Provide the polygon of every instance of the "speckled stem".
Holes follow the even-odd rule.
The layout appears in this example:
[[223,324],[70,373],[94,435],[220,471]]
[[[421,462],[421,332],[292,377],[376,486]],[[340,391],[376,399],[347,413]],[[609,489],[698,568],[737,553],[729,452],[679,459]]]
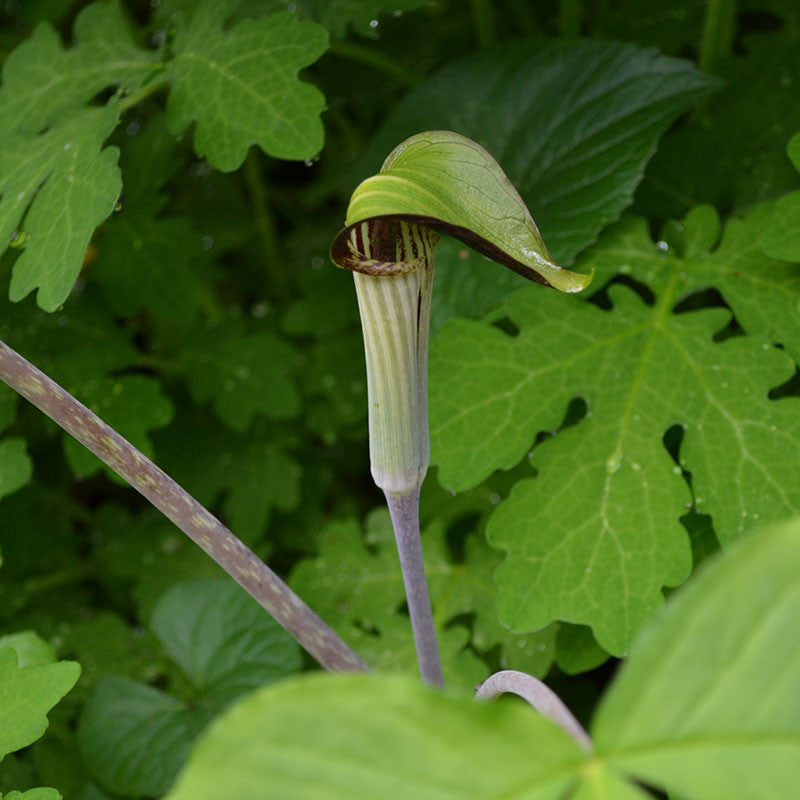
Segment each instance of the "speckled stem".
[[421,676],[426,683],[432,686],[444,686],[444,681],[428,589],[421,545],[419,522],[419,505],[420,487],[404,494],[385,492],[387,503],[391,514],[402,571],[407,601]]
[[591,751],[593,746],[590,737],[559,697],[543,682],[526,673],[514,670],[503,670],[492,675],[478,687],[476,694],[477,699],[493,699],[501,694],[514,693],[526,701],[543,716],[556,723],[581,745],[584,750]]
[[212,558],[258,602],[325,668],[332,671],[367,670],[367,666],[289,587],[227,528],[165,473],[98,417],[47,376],[6,345],[0,341],[0,379],[38,408],[85,446],[145,497]]

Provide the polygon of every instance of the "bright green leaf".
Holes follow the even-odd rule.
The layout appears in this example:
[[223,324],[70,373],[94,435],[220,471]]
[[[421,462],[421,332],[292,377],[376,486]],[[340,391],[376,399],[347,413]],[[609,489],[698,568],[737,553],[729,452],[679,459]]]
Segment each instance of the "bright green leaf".
[[[730,541],[747,528],[800,511],[797,466],[800,461],[800,423],[794,398],[770,402],[766,392],[792,377],[794,362],[763,339],[740,337],[717,343],[712,337],[729,322],[729,314],[720,309],[674,314],[671,310],[699,262],[665,253],[627,223],[605,238],[586,259],[602,273],[605,258],[630,267],[634,277],[652,287],[657,303],[649,307],[627,287],[611,287],[612,312],[531,289],[514,295],[503,311],[520,332],[515,338],[489,325],[455,320],[431,352],[431,424],[433,457],[445,485],[466,489],[495,469],[506,469],[521,461],[539,431],[556,431],[571,398],[582,397],[589,408],[585,419],[535,448],[532,458],[540,477],[520,482],[490,520],[489,541],[509,553],[497,573],[500,619],[515,630],[536,630],[557,618],[591,625],[601,646],[617,655],[625,652],[632,636],[662,603],[662,587],[676,585],[687,577],[691,562],[688,538],[678,519],[693,502],[680,466],[691,472],[697,507],[713,516],[720,541]],[[678,466],[661,443],[666,430],[677,423],[686,430]],[[736,477],[721,483],[720,474]]]
[[749,536],[725,558],[719,559],[677,596],[660,620],[643,634],[599,710],[593,731],[599,757],[624,772],[687,797],[774,800],[796,796],[800,788],[796,766],[800,751],[800,648],[795,624],[800,610],[800,525],[796,522]]
[[313,157],[323,145],[323,130],[319,115],[324,105],[323,95],[311,84],[298,80],[297,71],[315,62],[325,51],[328,43],[326,30],[312,22],[299,20],[293,13],[281,12],[255,20],[245,20],[227,32],[220,29],[229,4],[206,0],[199,4],[188,27],[176,36],[171,88],[167,108],[167,124],[174,134],[179,134],[193,121],[197,122],[194,138],[195,151],[219,169],[226,171],[237,169],[242,163],[250,146],[257,143],[267,154],[280,158],[301,159]]
[[62,796],[56,789],[48,788],[36,788],[23,792],[14,791],[4,795],[0,796],[0,800],[59,800]]
[[42,736],[48,725],[46,714],[74,685],[80,674],[79,664],[69,662],[23,667],[19,668],[16,650],[8,647],[0,651],[0,759],[7,754],[30,744]]
[[800,786],[795,765],[800,752],[800,697],[797,680],[800,645],[794,633],[800,605],[800,521],[752,535],[708,567],[694,583],[673,599],[654,625],[640,637],[593,725],[596,752],[583,754],[565,734],[522,703],[486,704],[425,688],[406,677],[381,675],[308,676],[259,691],[232,707],[201,739],[167,800],[204,800],[228,795],[247,800],[278,796],[290,800],[318,796],[331,800],[388,797],[547,800],[637,800],[649,796],[638,782],[699,800],[782,800],[796,795]]
[[244,800],[279,797],[283,800],[299,800],[317,796],[332,800],[373,800],[377,798],[413,798],[417,800],[486,800],[501,797],[517,800],[559,800],[574,781],[571,770],[581,759],[579,748],[564,733],[522,704],[486,704],[426,688],[408,676],[369,675],[315,675],[288,682],[256,694],[236,706],[216,723],[193,751],[187,767],[168,796],[169,800],[203,800],[228,796]]
[[52,646],[33,631],[22,631],[20,632],[0,636],[0,650],[9,647],[16,651],[20,668],[50,664],[56,661],[56,655]]
[[[776,203],[771,221],[766,227],[761,238],[761,244],[765,253],[774,258],[796,262],[800,261],[800,192],[796,191],[780,197]],[[788,147],[788,155],[794,166],[800,171],[800,134],[795,134],[790,141]]]
[[119,120],[119,105],[112,100],[104,107],[86,107],[86,103],[107,86],[116,85],[128,91],[140,85],[156,69],[155,54],[140,49],[132,39],[118,2],[98,3],[86,7],[74,22],[75,46],[64,51],[55,30],[47,23],[39,24],[31,38],[15,49],[4,62],[0,104],[3,110],[0,129],[0,254],[13,238],[24,249],[14,265],[10,291],[11,300],[18,300],[38,288],[38,304],[52,312],[65,301],[77,277],[94,228],[110,214],[121,191],[116,148],[101,148]]
[[576,292],[586,288],[592,277],[571,273],[554,263],[523,200],[491,154],[475,142],[455,132],[435,130],[417,134],[397,145],[386,159],[379,173],[361,183],[352,194],[345,223],[347,227],[333,242],[330,255],[338,266],[358,270],[362,262],[371,266],[374,260],[396,261],[393,246],[387,256],[371,252],[367,248],[378,248],[379,242],[363,223],[379,218],[395,217],[453,235],[479,251],[526,277],[565,292]]

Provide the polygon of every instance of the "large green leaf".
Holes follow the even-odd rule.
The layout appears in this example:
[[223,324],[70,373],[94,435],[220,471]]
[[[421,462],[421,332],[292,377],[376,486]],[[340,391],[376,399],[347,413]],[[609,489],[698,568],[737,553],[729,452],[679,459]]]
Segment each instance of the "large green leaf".
[[[628,206],[659,136],[678,114],[717,85],[689,64],[629,45],[609,42],[556,43],[540,40],[504,42],[502,47],[465,57],[449,64],[402,100],[379,130],[369,149],[365,168],[374,171],[382,159],[400,140],[421,130],[449,129],[474,139],[496,158],[527,205],[557,263],[567,264]],[[437,257],[437,284],[458,294],[463,281],[475,283],[474,298],[462,298],[458,312],[475,314],[499,299],[496,280],[513,281],[513,276],[500,276],[477,255],[460,259],[456,248]],[[449,307],[452,301],[440,292],[434,292],[434,318],[439,304]]]
[[640,784],[651,785],[694,800],[784,800],[800,792],[796,763],[800,753],[800,642],[795,634],[800,605],[800,525],[797,521],[749,537],[704,571],[637,642],[626,666],[611,688],[594,724],[595,752],[584,753],[563,732],[523,704],[489,705],[426,688],[408,678],[380,675],[306,677],[266,689],[241,701],[209,729],[197,746],[168,800],[202,800],[232,795],[241,800],[324,797],[328,800],[365,800],[380,797],[540,800],[632,800],[650,796]]
[[[113,793],[136,797],[163,794],[185,759],[192,741],[222,707],[249,690],[298,671],[301,665],[300,649],[291,637],[243,590],[227,578],[179,582],[163,595],[153,613],[151,627],[171,658],[181,667],[192,688],[190,698],[180,699],[158,689],[123,677],[103,677],[97,682],[82,713],[79,726],[80,746],[89,770],[98,783]],[[158,764],[154,768],[152,753],[159,753]]]
[[[453,320],[431,350],[431,452],[444,485],[459,489],[473,485],[496,469],[508,469],[526,456],[539,431],[557,431],[571,399],[581,396],[588,406],[585,418],[533,449],[532,461],[540,476],[519,482],[489,521],[489,541],[509,553],[497,574],[501,621],[516,630],[536,630],[557,618],[591,625],[600,644],[614,654],[625,653],[632,637],[662,603],[662,588],[683,582],[691,567],[690,543],[679,519],[691,505],[713,516],[718,537],[729,542],[747,528],[800,511],[800,418],[795,397],[771,402],[766,393],[792,376],[795,362],[765,338],[750,336],[715,342],[714,335],[728,324],[731,314],[722,308],[675,314],[672,309],[691,284],[703,286],[713,265],[725,264],[723,251],[715,258],[666,252],[651,241],[644,224],[633,219],[607,235],[584,261],[602,275],[622,271],[647,284],[657,299],[650,306],[626,286],[611,286],[612,311],[532,289],[515,294],[502,311],[520,333],[513,337],[489,324]],[[667,430],[678,423],[686,430],[677,465],[661,442]],[[682,475],[682,468],[691,472],[694,498]],[[689,225],[694,243],[702,239],[696,225]]]
[[313,157],[323,146],[323,130],[319,115],[324,105],[324,97],[315,87],[296,78],[298,71],[314,62],[325,52],[328,42],[326,30],[314,22],[299,20],[294,13],[282,12],[254,20],[245,20],[224,32],[221,25],[238,3],[205,0],[198,4],[189,23],[176,37],[171,88],[167,108],[167,123],[172,133],[179,134],[193,121],[197,122],[194,138],[195,151],[219,169],[230,171],[241,166],[250,145],[257,144],[271,156],[288,159],[301,159]]

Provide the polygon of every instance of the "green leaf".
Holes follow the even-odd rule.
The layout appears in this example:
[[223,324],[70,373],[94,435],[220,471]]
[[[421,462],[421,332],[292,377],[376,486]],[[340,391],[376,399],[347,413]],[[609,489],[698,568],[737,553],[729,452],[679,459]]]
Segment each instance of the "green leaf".
[[[678,520],[694,502],[681,470],[690,471],[697,509],[713,516],[720,541],[728,543],[747,528],[800,511],[796,464],[800,463],[800,426],[796,398],[770,402],[766,392],[792,377],[795,363],[786,354],[755,335],[716,342],[713,336],[728,324],[731,315],[720,308],[673,314],[683,286],[710,262],[702,257],[686,259],[653,245],[643,225],[633,221],[606,236],[586,260],[602,274],[608,260],[649,286],[657,300],[648,306],[629,288],[613,285],[608,293],[613,311],[531,290],[516,293],[502,311],[520,333],[512,337],[488,324],[453,320],[431,353],[431,450],[445,487],[468,488],[496,469],[508,469],[526,456],[539,431],[556,431],[572,397],[583,397],[588,407],[586,418],[536,446],[531,457],[540,477],[519,482],[489,521],[488,540],[509,553],[497,574],[500,619],[515,630],[536,630],[556,619],[591,625],[600,646],[617,655],[626,652],[632,636],[662,604],[662,588],[682,583],[691,568],[688,536]],[[676,423],[685,429],[678,466],[661,443],[665,432]],[[736,474],[736,481],[720,482],[721,474]]]
[[173,660],[180,665],[193,684],[214,704],[223,705],[258,686],[271,682],[299,670],[302,664],[299,648],[292,638],[241,588],[229,580],[212,578],[179,583],[162,597],[153,613],[151,627]]
[[800,746],[800,695],[796,678],[800,664],[800,648],[793,632],[800,605],[800,527],[797,521],[747,537],[724,558],[719,559],[678,595],[658,622],[642,635],[598,712],[593,729],[598,755],[614,768],[687,797],[763,798],[767,800],[791,797],[800,789],[796,767]]
[[17,652],[18,666],[22,668],[32,666],[37,666],[54,663],[56,659],[55,651],[51,645],[32,631],[23,631],[0,636],[0,651],[4,648],[12,648]]
[[595,752],[584,753],[559,729],[521,703],[486,704],[429,689],[405,677],[380,675],[308,676],[259,691],[234,706],[202,737],[167,800],[202,800],[231,795],[245,800],[276,796],[288,799],[317,796],[335,800],[387,797],[552,800],[635,800],[649,796],[637,783],[658,787],[680,797],[779,800],[795,796],[800,787],[795,766],[800,752],[800,698],[796,677],[800,662],[800,647],[794,633],[800,606],[800,521],[745,538],[675,597],[654,625],[641,636],[601,707],[594,728]]
[[[455,236],[480,252],[528,278],[566,292],[582,291],[592,278],[566,271],[553,262],[525,203],[493,157],[476,142],[450,131],[428,131],[413,136],[396,146],[385,160],[380,173],[362,182],[351,195],[345,223],[347,227],[338,234],[331,247],[332,260],[339,266],[358,271],[376,270],[374,274],[381,274],[390,268],[390,263],[398,259],[393,245],[388,245],[386,256],[381,252],[383,228],[386,218],[397,218]],[[376,229],[368,232],[364,222]]]
[[80,673],[80,666],[73,662],[60,662],[52,664],[18,667],[17,650],[7,647],[0,651],[0,758],[32,743],[42,736],[48,725],[46,714],[74,685]]
[[214,328],[192,330],[189,346],[180,350],[181,367],[184,371],[194,400],[200,405],[211,401],[220,419],[234,431],[245,432],[249,427],[258,413],[272,419],[283,420],[296,416],[299,410],[299,398],[293,381],[286,375],[297,354],[290,344],[267,329],[248,331],[237,321],[233,320]]
[[181,134],[192,121],[198,122],[193,139],[196,152],[221,170],[232,171],[241,165],[250,146],[257,143],[268,155],[288,159],[301,159],[313,157],[323,145],[323,129],[319,117],[325,99],[315,87],[297,79],[298,71],[316,61],[327,49],[328,39],[325,30],[315,23],[300,20],[290,12],[276,13],[260,19],[242,21],[229,31],[222,31],[222,22],[235,4],[205,0],[199,6],[187,28],[179,32],[174,44],[175,55],[167,113],[167,124],[173,134]]
[[15,492],[30,481],[33,469],[32,461],[27,453],[25,440],[17,437],[0,439],[0,499]]
[[86,107],[86,103],[107,86],[116,85],[127,92],[141,84],[157,67],[155,54],[142,50],[134,43],[118,2],[90,4],[75,20],[75,46],[64,51],[55,30],[47,22],[39,25],[31,38],[15,49],[4,62],[0,104],[3,109],[0,131],[0,254],[12,240],[25,248],[14,264],[10,290],[11,300],[18,300],[38,288],[38,305],[51,312],[65,301],[80,271],[87,245],[96,226],[111,213],[121,191],[116,148],[101,148],[119,120],[119,105],[113,99],[104,107]]
[[[259,540],[270,523],[274,509],[286,512],[296,509],[300,499],[301,467],[285,446],[285,438],[276,427],[264,427],[258,420],[247,434],[235,434],[210,420],[197,410],[180,414],[175,423],[157,437],[157,446],[160,464],[204,505],[214,506],[224,494],[222,505],[224,520],[240,538],[250,544]],[[202,439],[197,436],[198,428],[204,431]]]
[[[136,363],[138,355],[128,338],[133,333],[114,324],[107,305],[96,291],[87,288],[71,305],[69,313],[54,316],[30,309],[24,305],[14,306],[0,300],[0,337],[13,346],[147,454],[152,454],[149,432],[167,425],[172,416],[172,405],[162,393],[158,383],[154,378],[142,375],[121,374]],[[100,470],[101,462],[64,432],[62,439],[69,463],[78,477],[86,477]],[[107,474],[115,480],[120,480],[106,467]]]
[[62,796],[56,789],[48,788],[36,788],[23,792],[13,791],[5,795],[0,796],[0,800],[59,800]]
[[[701,74],[689,64],[629,45],[609,42],[549,43],[542,41],[505,41],[502,47],[462,58],[448,65],[404,98],[385,122],[372,143],[366,160],[372,170],[386,153],[405,137],[425,129],[449,129],[474,139],[497,159],[533,215],[550,252],[558,263],[567,264],[631,203],[633,192],[659,137],[674,118],[717,85],[715,80]],[[477,256],[458,258],[456,249],[448,260],[442,252],[437,260],[437,283],[449,281],[448,271],[456,272],[451,282],[472,281],[477,285],[469,313],[476,314],[498,299],[494,283],[500,277]]]
[[[302,663],[298,645],[261,607],[230,579],[209,579],[178,583],[161,598],[154,611],[151,626],[172,659],[181,667],[193,688],[189,703],[152,687],[121,677],[102,677],[97,683],[80,717],[79,739],[83,755],[94,778],[110,792],[136,797],[160,795],[168,788],[195,738],[221,708],[247,691],[298,671]],[[159,753],[158,765],[154,765],[152,753]]]
[[102,144],[117,124],[119,111],[112,101],[106,108],[82,111],[37,137],[11,132],[3,135],[0,150],[0,191],[3,199],[0,205],[0,248],[4,249],[24,215],[23,229],[16,232],[17,239],[24,244],[24,250],[14,264],[9,295],[12,301],[18,301],[38,287],[37,303],[48,312],[57,309],[67,297],[79,273],[85,252],[95,227],[111,213],[122,188],[116,164],[117,152],[114,148],[102,149]]
[[[795,191],[782,196],[776,203],[771,221],[766,227],[761,238],[761,246],[766,254],[774,258],[796,262],[800,261],[800,199],[800,191]],[[795,134],[790,141],[788,147],[788,154],[795,167],[800,171],[800,134]]]
[[[188,753],[192,742],[213,716],[213,711],[203,708],[191,709],[184,703],[155,688],[122,677],[106,676],[97,681],[80,717],[78,736],[84,760],[95,780],[111,792],[132,797],[158,796],[169,786]],[[159,753],[155,760],[152,753]]]
[[[797,172],[787,160],[781,147],[800,127],[800,106],[797,102],[797,87],[800,82],[800,57],[794,36],[783,31],[777,34],[749,34],[743,39],[744,51],[720,65],[719,74],[726,82],[719,92],[697,115],[693,124],[683,125],[665,136],[653,158],[636,198],[637,212],[659,219],[684,216],[695,204],[710,203],[725,213],[733,210],[746,210],[754,204],[779,195],[798,186]],[[730,134],[732,124],[736,129],[736,136]]]
[[120,315],[128,316],[143,308],[158,316],[181,321],[189,320],[196,314],[200,291],[198,283],[205,260],[203,240],[188,217],[160,215],[169,198],[162,191],[164,184],[184,165],[172,137],[167,133],[163,114],[158,114],[140,131],[137,127],[122,147],[120,158],[125,193],[121,211],[113,216],[103,227],[97,246],[97,258],[92,267],[92,278],[100,283],[115,311]]
[[503,797],[531,800],[559,800],[574,781],[567,768],[581,761],[579,748],[559,729],[521,704],[489,705],[441,691],[431,691],[407,676],[371,675],[311,675],[259,692],[233,708],[202,738],[168,800],[196,800],[224,796],[250,800],[276,796],[290,800],[319,796],[333,800],[400,797],[423,800],[473,800]]
[[[293,571],[290,582],[293,588],[375,668],[417,672],[417,662],[409,619],[398,613],[404,601],[404,587],[389,513],[382,509],[368,515],[365,536],[354,521],[333,523],[321,534],[318,557],[301,561]],[[487,669],[465,645],[469,642],[484,652],[500,645],[500,659],[506,664],[540,675],[544,675],[552,664],[555,630],[551,628],[535,636],[515,636],[498,624],[494,610],[493,572],[500,559],[479,536],[471,535],[465,545],[464,563],[455,563],[448,549],[444,529],[440,523],[434,523],[423,532],[422,541],[435,624],[440,643],[446,680],[471,687],[487,677]],[[470,636],[458,622],[466,614],[475,615]]]

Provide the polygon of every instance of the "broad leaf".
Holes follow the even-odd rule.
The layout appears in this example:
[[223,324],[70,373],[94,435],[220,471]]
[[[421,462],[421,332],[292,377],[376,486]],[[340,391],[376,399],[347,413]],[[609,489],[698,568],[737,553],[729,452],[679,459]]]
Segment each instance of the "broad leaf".
[[593,729],[598,755],[612,767],[682,796],[702,798],[759,798],[765,800],[793,797],[800,791],[800,780],[796,767],[800,751],[800,644],[795,623],[800,607],[800,527],[797,521],[752,535],[730,554],[699,575],[672,603],[660,620],[643,634],[599,710]]
[[[800,261],[800,191],[794,191],[780,198],[776,203],[771,222],[766,227],[761,238],[761,245],[766,254],[774,258],[796,262]],[[795,134],[789,142],[788,155],[796,169],[800,170],[800,134]]]
[[424,687],[411,677],[380,675],[311,675],[256,694],[231,709],[198,744],[175,788],[168,796],[169,800],[203,800],[225,796],[248,800],[276,797],[289,800],[318,796],[333,800],[362,800],[393,797],[420,800],[474,800],[501,797],[522,800],[560,800],[574,781],[569,769],[581,762],[580,748],[561,731],[521,704],[490,705]]
[[[567,264],[631,203],[633,193],[658,138],[674,118],[717,85],[689,64],[629,45],[608,42],[554,43],[539,41],[506,41],[501,48],[464,57],[443,68],[400,102],[373,140],[365,163],[371,171],[400,140],[421,130],[450,129],[474,139],[497,159],[530,211],[557,263]],[[437,283],[458,295],[463,281],[476,285],[472,299],[464,297],[458,307],[459,313],[477,314],[499,299],[496,280],[513,283],[513,276],[500,275],[476,255],[461,259],[456,248],[437,257]],[[434,315],[452,316],[450,297],[434,291]]]
[[268,688],[241,701],[210,728],[197,745],[168,800],[204,800],[228,795],[247,800],[278,796],[289,800],[317,796],[335,800],[389,797],[486,800],[500,796],[517,800],[638,800],[649,796],[639,782],[698,800],[784,800],[800,791],[796,765],[800,752],[800,691],[796,678],[800,663],[800,643],[795,633],[800,602],[800,525],[797,521],[749,537],[704,571],[637,642],[629,660],[611,688],[593,729],[596,752],[584,753],[560,730],[522,703],[487,704],[425,688],[411,679],[384,675],[310,676]]
[[247,691],[299,670],[301,661],[298,647],[288,634],[251,598],[231,580],[205,579],[176,585],[162,597],[153,613],[151,627],[173,660],[180,665],[195,687],[201,690],[212,703],[224,704]]
[[18,667],[18,657],[15,649],[7,647],[0,651],[0,759],[7,754],[26,746],[40,738],[45,731],[48,723],[46,715],[55,704],[73,687],[80,674],[79,664],[68,662],[22,667]]
[[[713,336],[727,325],[731,315],[722,308],[677,314],[672,310],[687,286],[725,258],[682,258],[651,243],[644,226],[634,220],[608,235],[585,260],[601,273],[613,267],[649,284],[657,299],[649,306],[626,286],[611,286],[612,311],[531,289],[514,295],[502,311],[520,333],[512,337],[488,324],[454,320],[431,352],[431,422],[433,462],[440,464],[440,480],[454,488],[470,487],[495,469],[508,469],[525,456],[539,431],[556,431],[572,397],[583,397],[588,409],[585,419],[535,448],[531,457],[540,477],[520,482],[489,521],[489,541],[509,553],[497,574],[500,619],[514,630],[536,630],[557,618],[591,625],[600,644],[614,654],[624,654],[634,634],[662,603],[662,588],[683,582],[691,567],[689,541],[679,519],[694,502],[700,511],[713,515],[719,538],[728,542],[750,527],[800,511],[797,465],[800,461],[800,419],[795,398],[769,401],[767,391],[791,378],[795,365],[785,352],[771,347],[769,340],[752,336],[716,342]],[[685,428],[678,466],[662,444],[662,437],[675,423]],[[691,471],[695,500],[682,476],[682,468]],[[721,474],[736,475],[735,481],[720,482]]]
[[[249,690],[298,671],[302,662],[298,646],[258,604],[229,579],[209,579],[178,583],[163,596],[153,612],[151,627],[172,659],[180,666],[193,688],[190,700],[180,699],[148,685],[119,677],[103,677],[97,682],[82,713],[79,726],[80,746],[89,769],[96,781],[113,793],[136,797],[159,795],[166,790],[187,754],[192,741],[222,707]],[[159,752],[158,766],[153,766],[152,752]]]
[[301,159],[313,157],[323,145],[323,129],[319,116],[324,104],[324,97],[315,87],[296,78],[298,71],[316,61],[327,49],[328,37],[324,29],[313,22],[302,21],[290,12],[277,13],[255,20],[244,20],[225,32],[221,25],[236,3],[205,0],[196,8],[189,25],[176,36],[171,88],[167,108],[167,124],[173,134],[180,134],[193,121],[197,122],[194,138],[195,151],[219,169],[227,171],[237,169],[242,163],[250,146],[257,143],[268,155],[288,159]]
[[0,796],[0,800],[60,800],[61,795],[56,789],[48,788],[36,788],[23,792],[13,791],[7,794]]

